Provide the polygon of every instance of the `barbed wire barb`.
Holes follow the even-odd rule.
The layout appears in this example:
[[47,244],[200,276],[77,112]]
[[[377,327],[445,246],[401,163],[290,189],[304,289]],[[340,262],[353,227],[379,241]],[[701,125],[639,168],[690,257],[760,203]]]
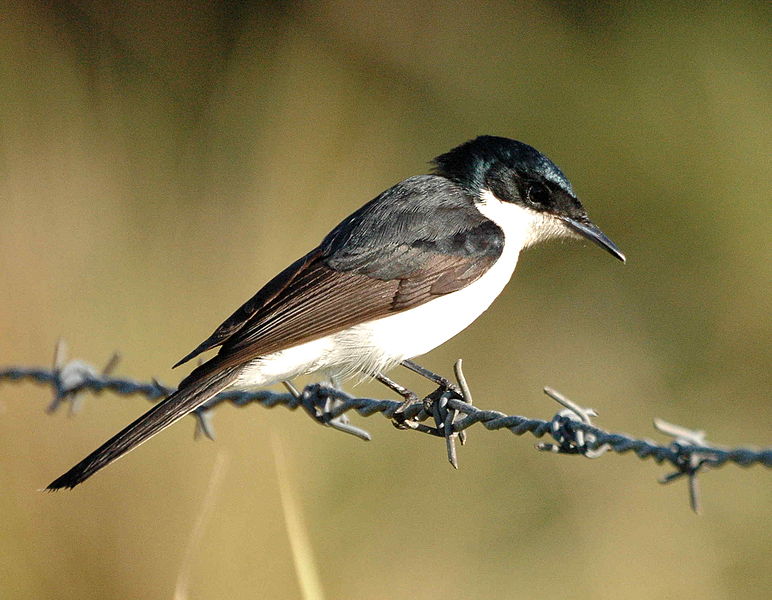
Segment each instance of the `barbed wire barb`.
[[[673,439],[666,446],[647,439],[637,439],[625,434],[608,432],[594,425],[591,418],[598,416],[594,409],[582,407],[552,388],[544,388],[544,393],[563,407],[549,420],[533,419],[492,410],[483,410],[472,403],[472,394],[459,359],[454,366],[455,384],[411,362],[404,365],[439,386],[422,400],[406,406],[400,401],[354,397],[334,385],[312,384],[299,391],[291,382],[284,382],[287,394],[265,390],[247,391],[226,391],[214,397],[191,413],[196,421],[195,437],[215,438],[212,420],[214,409],[224,402],[240,408],[256,402],[267,408],[282,406],[291,410],[301,408],[316,422],[367,441],[372,438],[368,432],[350,423],[349,414],[353,411],[365,418],[378,413],[403,428],[445,438],[448,461],[455,468],[459,468],[455,439],[466,442],[466,430],[477,423],[489,430],[506,429],[518,436],[528,433],[538,438],[550,436],[553,441],[537,443],[537,449],[554,453],[579,455],[589,458],[597,458],[609,451],[622,454],[632,452],[639,458],[672,465],[676,470],[660,478],[660,483],[669,483],[687,476],[691,509],[698,514],[701,510],[697,476],[700,472],[721,467],[729,463],[744,467],[755,465],[772,467],[772,449],[735,448],[730,449],[708,444],[705,433],[655,419],[654,428]],[[52,386],[54,396],[46,411],[55,412],[62,404],[69,403],[71,415],[79,409],[82,393],[88,391],[98,394],[107,390],[122,395],[141,395],[152,401],[163,399],[175,390],[152,378],[148,383],[112,376],[120,358],[116,352],[101,370],[81,360],[67,360],[67,345],[62,339],[56,344],[52,369],[14,367],[0,368],[0,381],[20,382],[27,381]],[[433,426],[426,424],[427,419],[433,421]]]
[[[690,498],[690,504],[693,511],[698,514],[701,512],[701,505],[697,475],[701,469],[710,467],[705,455],[695,452],[688,451],[683,453],[676,466],[678,471],[663,476],[659,479],[660,483],[666,484],[675,481],[685,475],[688,479],[688,486]],[[707,446],[706,433],[702,431],[689,429],[670,423],[656,417],[653,422],[655,428],[666,435],[674,438],[672,445],[676,447],[685,448],[696,446]]]

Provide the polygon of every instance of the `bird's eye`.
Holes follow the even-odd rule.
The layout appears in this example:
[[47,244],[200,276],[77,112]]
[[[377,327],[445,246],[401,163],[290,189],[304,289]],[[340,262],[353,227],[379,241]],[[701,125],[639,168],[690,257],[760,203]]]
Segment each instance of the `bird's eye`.
[[532,183],[528,189],[527,195],[527,199],[535,205],[543,206],[548,204],[551,196],[550,191],[545,186],[540,183]]

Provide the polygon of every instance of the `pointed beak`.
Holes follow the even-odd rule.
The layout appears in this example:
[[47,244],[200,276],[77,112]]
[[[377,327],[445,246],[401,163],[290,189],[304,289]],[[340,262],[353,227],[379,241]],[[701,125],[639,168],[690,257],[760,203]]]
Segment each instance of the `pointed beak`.
[[621,251],[599,228],[589,221],[585,222],[581,222],[572,218],[561,216],[560,219],[570,228],[580,235],[595,243],[615,257],[623,262],[626,260],[625,256]]

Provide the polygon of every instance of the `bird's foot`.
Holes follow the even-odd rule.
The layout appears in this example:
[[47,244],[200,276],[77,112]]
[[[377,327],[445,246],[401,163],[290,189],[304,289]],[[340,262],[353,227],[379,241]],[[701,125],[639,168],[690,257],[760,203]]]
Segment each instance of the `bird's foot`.
[[416,415],[407,416],[413,411],[405,412],[410,408],[418,404],[422,400],[415,393],[380,373],[376,373],[374,376],[376,380],[383,384],[403,398],[403,402],[395,411],[392,418],[395,427],[402,429],[410,428],[409,421],[415,418]]
[[[435,390],[421,399],[413,392],[381,374],[375,374],[376,379],[404,398],[402,403],[392,414],[393,424],[400,429],[414,429],[440,437],[452,438],[458,437],[463,444],[466,436],[463,431],[453,432],[453,423],[459,411],[449,411],[448,400],[455,399],[471,403],[471,396],[461,368],[461,359],[456,363],[455,369],[458,385],[439,375],[407,359],[400,364],[437,385]],[[432,418],[436,424],[433,428],[423,422]],[[455,456],[451,461],[455,465]]]

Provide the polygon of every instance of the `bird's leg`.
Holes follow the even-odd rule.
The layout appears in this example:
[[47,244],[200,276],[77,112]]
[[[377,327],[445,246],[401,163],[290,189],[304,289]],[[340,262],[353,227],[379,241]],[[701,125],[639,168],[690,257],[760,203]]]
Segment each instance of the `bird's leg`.
[[461,391],[457,386],[445,378],[425,368],[410,360],[403,360],[401,363],[402,366],[414,372],[431,381],[446,390],[453,391],[462,396]]
[[339,391],[343,389],[341,382],[339,378],[336,374],[329,374],[328,377],[329,383],[332,388]]
[[374,378],[402,397],[406,403],[412,404],[418,401],[418,396],[413,392],[387,377],[381,373],[374,373]]
[[404,399],[403,403],[398,407],[393,416],[396,427],[404,429],[407,428],[406,421],[405,410],[419,401],[418,396],[413,392],[382,374],[383,373],[375,373],[373,377],[380,382],[399,395]]
[[281,382],[287,390],[296,400],[300,399],[301,395],[300,391],[297,388],[291,380],[285,380]]

